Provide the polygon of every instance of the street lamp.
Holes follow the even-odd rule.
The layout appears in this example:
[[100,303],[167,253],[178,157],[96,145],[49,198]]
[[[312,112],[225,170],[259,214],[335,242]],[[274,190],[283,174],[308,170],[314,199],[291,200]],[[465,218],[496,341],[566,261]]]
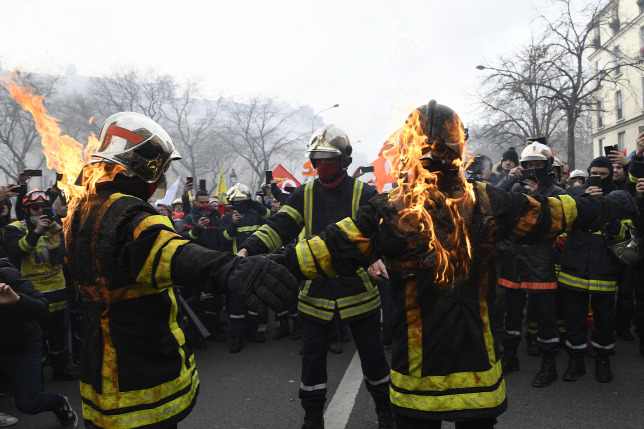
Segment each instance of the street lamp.
[[234,186],[236,184],[237,180],[237,176],[233,167],[231,174],[230,175],[230,180],[231,186]]
[[339,104],[333,104],[335,105],[326,108],[320,111],[315,114],[312,120],[311,127],[311,132],[315,131],[314,130],[314,122],[317,116],[321,113],[332,108],[340,107],[339,106]]

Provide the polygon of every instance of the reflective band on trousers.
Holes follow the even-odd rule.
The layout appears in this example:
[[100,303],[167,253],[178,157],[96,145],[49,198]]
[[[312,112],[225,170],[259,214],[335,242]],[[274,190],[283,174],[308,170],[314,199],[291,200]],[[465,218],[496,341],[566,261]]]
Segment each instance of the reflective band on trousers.
[[302,383],[300,385],[300,389],[306,391],[313,391],[318,390],[327,389],[327,384],[325,383],[311,386],[307,386]]

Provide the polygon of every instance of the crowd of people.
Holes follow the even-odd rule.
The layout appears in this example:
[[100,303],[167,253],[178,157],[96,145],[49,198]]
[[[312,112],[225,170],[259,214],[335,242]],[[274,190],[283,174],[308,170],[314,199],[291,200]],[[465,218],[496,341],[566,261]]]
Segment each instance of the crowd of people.
[[[508,149],[496,165],[487,155],[475,156],[467,166],[462,163],[467,135],[456,112],[433,101],[413,111],[397,138],[404,179],[386,196],[359,179],[361,168],[349,175],[352,150],[347,133],[330,124],[314,132],[305,151],[319,177],[287,193],[270,180],[256,192],[240,182],[230,187],[224,202],[188,177],[181,196],[169,205],[157,203],[153,196],[172,160],[179,159],[168,135],[152,120],[126,111],[108,118],[100,134],[101,145],[84,169],[84,178],[98,178],[96,183],[79,183],[91,192],[69,215],[67,201],[56,185],[42,191],[28,189],[29,170],[20,173],[17,184],[0,187],[2,238],[0,249],[0,316],[7,327],[0,338],[0,371],[13,390],[17,408],[26,415],[52,410],[63,428],[76,428],[80,421],[67,397],[45,391],[44,369],[51,365],[54,380],[80,380],[85,428],[175,427],[191,410],[200,389],[191,349],[208,347],[207,341],[230,342],[229,353],[241,353],[246,341],[266,343],[270,307],[274,311],[276,329],[271,339],[301,341],[302,366],[299,395],[304,413],[303,429],[323,429],[327,387],[326,353],[342,353],[342,342],[355,341],[367,390],[372,396],[379,427],[415,428],[440,427],[441,420],[455,421],[458,428],[491,428],[507,406],[503,377],[521,369],[517,351],[524,336],[529,355],[541,355],[541,367],[531,385],[544,388],[558,379],[556,357],[563,348],[569,356],[562,380],[574,381],[585,375],[585,355],[595,356],[595,378],[602,383],[613,380],[609,357],[615,353],[615,334],[630,342],[640,337],[640,352],[644,356],[644,277],[639,259],[639,213],[644,213],[644,133],[638,137],[635,151],[629,158],[616,150],[594,159],[586,169],[573,170],[555,156],[544,138],[528,138],[522,150]],[[436,236],[421,233],[403,217],[413,180],[436,186],[426,193],[425,211]],[[411,127],[425,137],[423,155],[414,159],[405,151],[415,144],[404,131]],[[439,280],[434,274],[448,264],[464,264],[462,272]],[[444,212],[452,203],[468,223],[459,223]],[[437,244],[448,250],[448,262],[435,262]],[[18,419],[0,412],[0,427],[15,424]],[[462,236],[474,250],[466,256]],[[150,403],[141,392],[158,395]],[[131,405],[120,410],[121,398]]]

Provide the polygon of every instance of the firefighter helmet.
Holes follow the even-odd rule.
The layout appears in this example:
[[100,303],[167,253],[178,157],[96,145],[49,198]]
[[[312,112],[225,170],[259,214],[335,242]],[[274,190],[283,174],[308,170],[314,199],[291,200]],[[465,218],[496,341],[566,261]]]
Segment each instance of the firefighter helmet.
[[525,169],[524,162],[533,161],[545,161],[547,170],[550,171],[553,164],[553,156],[551,151],[549,147],[544,144],[536,142],[534,142],[529,145],[525,147],[521,154],[520,162]]
[[104,123],[99,136],[100,145],[96,152],[91,154],[90,163],[103,162],[118,164],[126,168],[125,175],[131,177],[136,176],[148,183],[155,183],[162,177],[169,167],[172,160],[181,159],[170,137],[164,129],[153,120],[141,114],[133,112],[121,112],[110,116]]
[[587,175],[585,171],[578,169],[574,169],[570,174],[570,179],[580,177],[586,179],[587,177]]
[[228,190],[227,197],[228,201],[232,203],[241,201],[251,199],[251,194],[249,189],[246,185],[242,184],[237,184],[233,186]]
[[[453,161],[462,157],[468,136],[467,131],[463,126],[461,119],[455,111],[447,106],[438,104],[435,100],[430,100],[427,104],[417,108],[410,115],[410,119],[417,113],[419,130],[427,139],[426,144],[423,145],[421,159],[426,168],[437,169],[446,168],[452,168]],[[408,118],[407,123],[411,122]]]
[[321,128],[315,131],[312,136],[307,147],[306,155],[310,160],[329,158],[333,158],[338,156],[342,156],[342,169],[346,170],[353,160],[351,156],[352,150],[348,135],[342,130],[331,124]]
[[51,206],[52,202],[49,196],[46,192],[37,190],[39,189],[34,189],[26,194],[22,201],[22,208],[26,209],[32,206],[39,205]]

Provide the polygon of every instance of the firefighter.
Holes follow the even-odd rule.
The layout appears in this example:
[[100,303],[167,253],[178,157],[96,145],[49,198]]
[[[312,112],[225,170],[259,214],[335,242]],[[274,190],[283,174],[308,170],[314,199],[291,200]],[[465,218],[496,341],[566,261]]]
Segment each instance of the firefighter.
[[[505,325],[503,333],[503,346],[502,367],[504,375],[519,370],[519,362],[517,352],[523,328],[524,310],[529,301],[527,317],[529,323],[534,321],[533,333],[529,332],[525,341],[529,342],[532,337],[537,345],[537,353],[541,353],[542,357],[541,369],[531,382],[534,387],[545,387],[557,379],[555,359],[559,351],[559,340],[555,312],[555,299],[557,288],[557,278],[555,270],[555,254],[553,248],[553,238],[546,238],[534,244],[518,244],[506,239],[497,246],[500,262],[498,284],[505,289]],[[526,192],[529,196],[537,195],[552,197],[567,194],[556,184],[556,177],[553,173],[555,159],[549,147],[541,143],[533,142],[521,152],[520,165],[510,171],[505,182],[513,185],[509,190],[513,192]],[[535,175],[530,179],[521,180],[523,169],[534,169]]]
[[[299,394],[305,413],[304,429],[324,428],[323,414],[327,390],[326,358],[331,334],[335,327],[335,316],[348,323],[360,356],[367,389],[374,399],[380,427],[393,427],[392,414],[388,397],[389,372],[380,335],[380,299],[377,287],[373,285],[364,269],[358,268],[342,277],[307,281],[301,287],[298,305],[303,347],[301,380]],[[242,245],[241,255],[253,255],[269,252],[292,240],[302,233],[304,237],[311,238],[320,233],[326,226],[349,216],[355,216],[359,208],[377,193],[374,189],[348,175],[346,171],[352,160],[351,155],[352,148],[345,132],[333,125],[329,125],[315,131],[311,138],[306,153],[319,174],[316,180],[295,189],[279,212],[268,219],[266,224],[262,227]]]
[[69,326],[65,321],[67,302],[66,284],[63,269],[64,250],[62,246],[62,226],[54,220],[53,215],[45,215],[42,209],[51,209],[52,203],[50,194],[36,189],[27,193],[22,201],[21,208],[24,212],[24,218],[7,226],[5,230],[5,247],[13,265],[19,269],[22,275],[34,284],[35,289],[43,293],[49,305],[49,317],[40,324],[44,332],[43,341],[43,359],[48,358],[53,370],[53,378],[60,380],[77,380],[80,376],[78,368],[73,364],[68,346]]
[[467,183],[461,167],[466,135],[459,117],[452,109],[432,102],[415,110],[400,131],[391,137],[400,157],[392,159],[393,169],[399,168],[398,187],[388,194],[374,198],[360,210],[356,219],[346,219],[329,226],[316,237],[299,242],[294,248],[287,246],[283,262],[301,279],[351,274],[359,267],[366,267],[384,257],[394,296],[394,336],[390,392],[398,429],[417,428],[439,428],[442,420],[456,421],[456,428],[491,428],[507,406],[505,386],[490,324],[494,301],[493,272],[494,242],[507,238],[521,242],[531,242],[573,229],[598,230],[608,219],[627,211],[636,212],[637,208],[631,198],[622,192],[594,199],[563,197],[549,198],[511,193],[476,182]]
[[173,286],[191,286],[215,294],[231,290],[245,297],[245,303],[252,308],[259,307],[260,298],[272,307],[283,309],[297,285],[283,269],[269,260],[260,258],[259,270],[248,276],[247,261],[232,254],[212,250],[190,243],[175,232],[169,219],[160,215],[146,202],[156,190],[165,187],[165,173],[173,159],[180,159],[168,134],[154,121],[138,113],[120,112],[108,118],[101,129],[99,146],[83,169],[77,183],[86,188],[86,195],[72,201],[69,217],[65,224],[65,239],[70,267],[76,286],[84,302],[84,328],[80,387],[86,428],[172,428],[189,413],[194,405],[200,386],[192,350],[186,345]]
[[[223,237],[223,241],[227,242],[233,253],[237,253],[242,243],[265,223],[266,219],[271,215],[268,208],[258,201],[252,201],[250,190],[246,185],[239,183],[231,187],[227,194],[227,198],[232,206],[232,211],[221,218],[221,229]],[[230,353],[238,353],[243,349],[245,335],[249,341],[259,343],[266,343],[265,335],[268,315],[264,308],[260,312],[246,307],[243,301],[233,294],[228,293],[228,296],[232,343],[230,349]]]

